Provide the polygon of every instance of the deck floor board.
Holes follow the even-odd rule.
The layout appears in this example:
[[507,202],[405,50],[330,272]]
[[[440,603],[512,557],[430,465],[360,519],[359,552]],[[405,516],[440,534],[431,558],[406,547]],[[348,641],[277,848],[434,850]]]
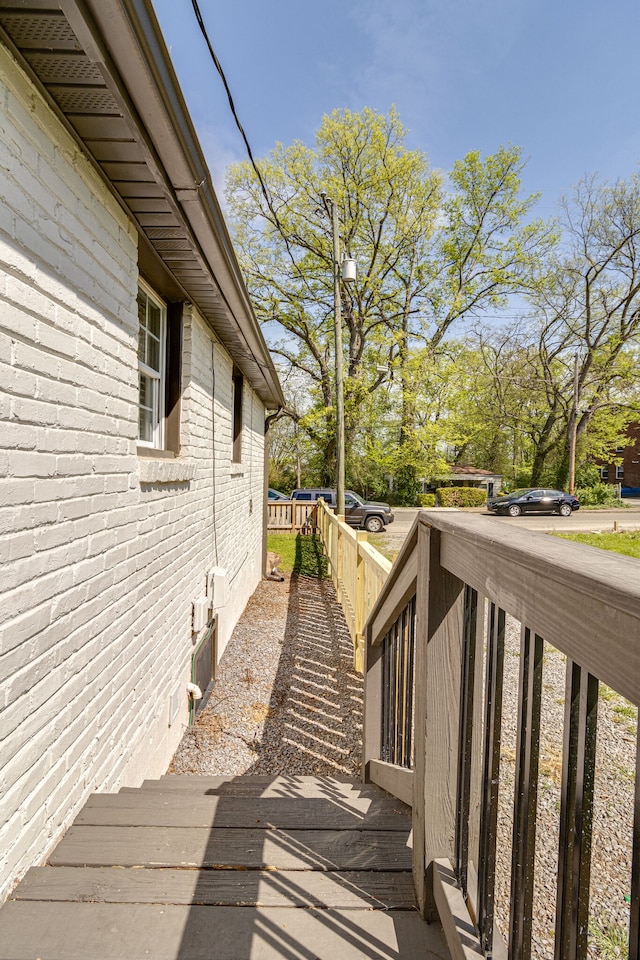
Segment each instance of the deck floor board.
[[176,790],[147,790],[137,793],[97,794],[90,798],[76,819],[76,825],[126,825],[133,822],[141,826],[169,826],[250,829],[257,825],[289,829],[338,829],[397,830],[406,834],[408,827],[407,817],[400,810],[402,804],[398,801],[396,805],[384,798],[341,797],[334,799],[295,797],[252,797],[211,795],[208,790],[194,787],[190,793],[188,803],[176,802]]
[[50,857],[48,862],[53,865],[80,866],[165,866],[239,869],[342,870],[358,869],[381,870],[407,870],[411,868],[411,852],[406,836],[397,831],[276,830],[255,828],[247,830],[167,827],[127,826],[112,827],[72,826]]
[[264,906],[312,906],[345,908],[414,909],[415,900],[412,880],[408,872],[398,873],[367,871],[272,871],[173,869],[115,869],[111,867],[37,867],[31,869],[15,892],[16,899],[116,903],[147,903]]
[[132,904],[61,903],[13,901],[0,910],[0,939],[2,955],[17,960],[31,960],[34,956],[47,960],[135,960],[152,957],[156,960],[334,960],[391,960],[445,960],[446,955],[439,929],[424,923],[417,913],[405,911],[329,910],[282,908],[218,907]]

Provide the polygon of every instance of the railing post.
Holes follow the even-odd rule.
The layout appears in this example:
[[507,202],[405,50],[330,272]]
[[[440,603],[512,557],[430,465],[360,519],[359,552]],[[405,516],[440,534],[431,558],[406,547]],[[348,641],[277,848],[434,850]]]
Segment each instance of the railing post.
[[362,673],[364,669],[364,638],[363,634],[365,619],[365,564],[360,549],[360,543],[367,542],[367,534],[363,531],[356,531],[356,591],[354,607],[355,619],[354,669],[358,672]]
[[343,598],[342,594],[343,576],[343,556],[342,533],[342,528],[341,524],[344,523],[344,516],[335,514],[337,522],[336,527],[337,536],[336,553],[335,586],[338,602],[342,603]]
[[438,912],[433,895],[433,879],[428,873],[430,864],[437,858],[455,858],[455,841],[460,691],[464,621],[463,598],[463,582],[440,566],[441,533],[420,522],[418,534],[415,742],[413,817],[413,873],[419,909],[428,921],[437,921]]
[[380,752],[382,732],[382,688],[383,650],[382,645],[372,646],[367,636],[365,640],[364,653],[364,688],[363,733],[363,747],[362,776],[363,782],[369,782],[369,760],[377,760],[380,756]]

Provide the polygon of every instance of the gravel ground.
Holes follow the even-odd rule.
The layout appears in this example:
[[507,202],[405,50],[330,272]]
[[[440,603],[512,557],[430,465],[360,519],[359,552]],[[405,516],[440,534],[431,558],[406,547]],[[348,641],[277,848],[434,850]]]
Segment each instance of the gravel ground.
[[[212,695],[193,728],[186,731],[169,771],[236,776],[244,773],[358,776],[361,752],[362,678],[352,671],[352,644],[330,581],[293,576],[280,583],[263,580],[250,601],[224,653]],[[592,933],[590,958],[613,958],[627,954],[615,944],[625,941],[628,928],[632,824],[637,716],[621,698],[604,688],[599,701],[591,892]],[[543,665],[543,702],[539,791],[539,825],[537,835],[533,957],[545,960],[553,956],[563,718],[565,687],[565,658],[547,646]],[[519,625],[510,621],[506,640],[496,905],[498,924],[504,932],[507,926],[516,734],[516,702],[519,667]]]
[[224,775],[257,774],[359,776],[362,735],[362,678],[353,671],[353,646],[330,580],[291,575],[282,583],[263,580],[253,595],[224,652],[212,694],[193,728],[186,731],[168,772]]
[[[630,893],[637,715],[627,702],[606,688],[601,688],[598,706],[598,729],[596,753],[590,901],[591,933],[589,956],[611,958],[627,955],[616,951],[616,944],[626,941],[630,909],[624,898]],[[542,720],[538,800],[538,825],[536,841],[535,900],[533,931],[534,943],[533,956],[540,959],[553,957],[553,932],[555,925],[556,889],[565,686],[566,658],[556,650],[545,644],[543,667]],[[500,856],[500,851],[510,851],[512,824],[517,725],[516,713],[520,650],[520,627],[516,621],[508,621],[505,647],[504,702],[498,835],[499,879],[496,905],[499,926],[506,931],[510,859]]]

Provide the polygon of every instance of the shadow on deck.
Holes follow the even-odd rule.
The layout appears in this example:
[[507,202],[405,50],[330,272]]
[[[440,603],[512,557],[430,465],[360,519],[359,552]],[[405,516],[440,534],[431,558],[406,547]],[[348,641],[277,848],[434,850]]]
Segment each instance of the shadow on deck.
[[248,776],[228,779],[192,776],[171,776],[114,794],[92,796],[45,866],[31,869],[0,913],[0,958],[28,957],[114,960],[148,957],[163,960],[186,958],[321,960],[443,958],[447,956],[439,926],[426,924],[415,910],[409,839],[411,823],[404,806],[372,786],[326,778]]
[[[299,557],[289,587],[263,582],[233,635],[206,712],[224,711],[223,736],[206,746],[213,769],[222,769],[232,736],[237,776],[172,775],[112,794],[93,794],[45,865],[31,869],[0,913],[0,959],[129,960],[152,957],[156,960],[283,960],[433,960],[448,957],[439,925],[425,923],[416,909],[412,873],[410,809],[378,788],[346,777],[358,771],[361,757],[362,679],[353,672],[353,646],[330,580],[307,575],[319,557]],[[271,689],[265,716],[255,700]],[[270,664],[271,674],[260,675],[259,662]],[[263,658],[257,650],[271,644]]]

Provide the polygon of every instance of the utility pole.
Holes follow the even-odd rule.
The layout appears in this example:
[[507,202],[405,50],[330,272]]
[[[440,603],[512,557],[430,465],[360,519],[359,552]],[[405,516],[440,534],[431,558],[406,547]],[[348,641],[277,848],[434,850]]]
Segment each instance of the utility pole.
[[323,192],[321,196],[325,209],[330,217],[332,229],[334,295],[334,338],[335,360],[335,397],[336,419],[336,513],[342,517],[345,513],[345,432],[342,325],[341,296],[341,281],[350,282],[355,281],[355,263],[349,256],[342,261],[340,253],[338,208],[336,203]]
[[579,369],[578,365],[579,359],[577,352],[574,356],[574,373],[573,398],[569,424],[569,467],[568,490],[569,494],[574,494],[575,490],[575,477],[577,434],[579,391]]
[[336,441],[336,476],[337,498],[337,514],[344,517],[345,513],[345,433],[344,410],[343,353],[341,303],[341,284],[338,213],[337,205],[330,199],[333,243],[334,289],[334,319],[335,365]]

